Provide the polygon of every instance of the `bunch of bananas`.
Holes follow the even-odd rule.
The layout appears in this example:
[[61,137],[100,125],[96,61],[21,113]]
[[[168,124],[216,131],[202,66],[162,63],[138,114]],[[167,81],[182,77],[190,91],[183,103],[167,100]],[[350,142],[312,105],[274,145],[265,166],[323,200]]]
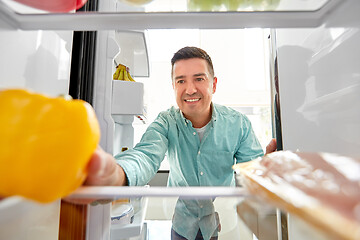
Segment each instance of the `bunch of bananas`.
[[135,82],[135,81],[131,76],[129,72],[129,68],[124,65],[120,64],[119,64],[116,69],[115,73],[113,75],[113,80],[117,80],[130,81]]

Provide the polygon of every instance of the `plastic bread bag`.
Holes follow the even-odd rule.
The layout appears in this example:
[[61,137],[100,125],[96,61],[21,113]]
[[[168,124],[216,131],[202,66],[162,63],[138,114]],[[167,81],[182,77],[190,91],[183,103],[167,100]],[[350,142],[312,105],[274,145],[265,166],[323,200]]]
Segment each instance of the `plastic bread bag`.
[[327,153],[308,153],[285,151],[279,151],[264,156],[249,162],[233,165],[236,172],[237,182],[247,188],[249,192],[283,210],[298,216],[321,230],[328,233],[336,239],[360,239],[360,160],[353,158]]

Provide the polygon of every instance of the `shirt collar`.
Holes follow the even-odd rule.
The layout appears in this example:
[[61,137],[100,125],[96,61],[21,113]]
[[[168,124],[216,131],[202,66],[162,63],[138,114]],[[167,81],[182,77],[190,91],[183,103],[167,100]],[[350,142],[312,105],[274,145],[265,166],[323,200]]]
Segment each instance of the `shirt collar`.
[[[212,117],[210,121],[211,123],[211,121],[215,122],[217,119],[217,115],[216,110],[213,103],[211,101]],[[185,124],[185,125],[189,123],[191,123],[191,121],[185,118],[183,113],[179,108],[179,110],[181,117],[183,120]]]

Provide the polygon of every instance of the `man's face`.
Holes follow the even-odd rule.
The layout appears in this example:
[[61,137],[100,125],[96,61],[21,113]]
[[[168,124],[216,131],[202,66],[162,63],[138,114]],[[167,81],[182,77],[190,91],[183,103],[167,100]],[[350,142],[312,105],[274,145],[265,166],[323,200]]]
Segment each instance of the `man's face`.
[[202,121],[212,116],[211,115],[210,105],[211,103],[213,94],[216,90],[217,79],[210,75],[207,63],[204,59],[196,58],[191,58],[193,59],[180,60],[176,62],[173,67],[173,86],[176,98],[176,102],[186,118],[192,121],[196,119],[198,121]]

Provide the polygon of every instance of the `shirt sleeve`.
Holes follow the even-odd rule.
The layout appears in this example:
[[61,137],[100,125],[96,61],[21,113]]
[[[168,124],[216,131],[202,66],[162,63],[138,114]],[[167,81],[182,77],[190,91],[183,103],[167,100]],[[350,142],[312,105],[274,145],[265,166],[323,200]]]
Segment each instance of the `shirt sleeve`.
[[239,140],[237,152],[235,153],[236,163],[242,162],[246,162],[252,160],[256,158],[264,155],[264,153],[262,147],[257,138],[253,130],[250,120],[244,115],[241,124],[242,129],[241,134],[239,137]]
[[115,156],[118,164],[123,168],[127,178],[129,186],[142,186],[147,184],[155,175],[160,166],[161,163],[165,156],[168,146],[168,125],[165,117],[160,114],[154,122],[150,124],[146,131],[143,135],[140,142],[132,149],[130,149]]

